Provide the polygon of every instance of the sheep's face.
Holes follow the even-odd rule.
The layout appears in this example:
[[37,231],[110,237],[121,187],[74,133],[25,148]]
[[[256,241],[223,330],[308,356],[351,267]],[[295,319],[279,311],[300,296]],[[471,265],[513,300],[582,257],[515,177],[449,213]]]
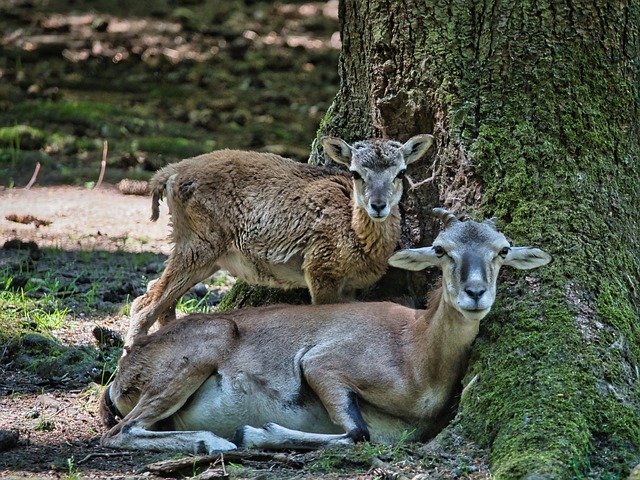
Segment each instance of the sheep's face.
[[339,163],[348,165],[354,181],[355,203],[366,212],[373,221],[384,221],[399,202],[403,191],[402,182],[407,166],[422,157],[433,143],[433,137],[429,135],[419,135],[412,138],[404,144],[395,141],[377,139],[357,142],[351,145],[338,138],[330,137],[324,137],[320,140],[330,157]]
[[436,214],[445,222],[446,230],[441,232],[434,241],[432,246],[413,249],[400,250],[390,257],[389,264],[396,267],[411,270],[420,270],[429,266],[438,266],[443,271],[443,300],[461,314],[467,320],[478,321],[488,314],[495,300],[497,279],[500,268],[504,265],[519,269],[530,269],[545,265],[551,261],[551,256],[539,248],[533,247],[513,247],[502,233],[496,230],[493,219],[479,223],[471,221],[460,221],[453,215],[442,209],[435,209]]
[[[358,163],[352,162],[350,169],[354,182],[355,202],[361,208],[375,221],[384,221],[390,213],[392,207],[398,204],[403,191],[402,179],[407,169],[401,155],[397,155],[399,162],[391,163],[385,167],[375,166],[368,162]],[[368,145],[359,148],[367,149]],[[357,143],[353,148],[358,148]]]

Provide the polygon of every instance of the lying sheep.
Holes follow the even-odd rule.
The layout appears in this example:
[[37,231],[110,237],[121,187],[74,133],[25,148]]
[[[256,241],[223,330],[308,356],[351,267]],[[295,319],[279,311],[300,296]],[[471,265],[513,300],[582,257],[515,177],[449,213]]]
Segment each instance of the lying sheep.
[[490,219],[483,222],[460,221],[451,213],[438,207],[434,212],[446,226],[429,247],[398,251],[388,261],[400,269],[419,270],[434,266],[442,269],[442,287],[433,291],[428,310],[416,310],[388,302],[310,306],[274,306],[209,315],[192,315],[140,340],[119,363],[117,375],[102,397],[101,412],[105,424],[112,428],[102,437],[101,445],[114,448],[174,451],[196,454],[230,450],[239,447],[265,449],[304,449],[353,444],[364,440],[378,442],[425,441],[437,433],[447,421],[468,362],[469,351],[481,324],[495,302],[497,281],[502,265],[527,270],[549,264],[551,256],[537,247],[513,247]]
[[314,304],[337,303],[357,289],[370,287],[386,272],[388,258],[396,247],[400,233],[399,201],[402,194],[402,180],[407,166],[424,155],[434,141],[432,135],[417,135],[404,144],[388,140],[361,141],[350,145],[339,138],[325,137],[320,140],[328,155],[337,162],[349,166],[350,173],[296,162],[273,154],[230,150],[221,150],[169,165],[158,171],[149,183],[152,194],[152,221],[159,218],[159,201],[165,192],[171,214],[173,248],[162,276],[150,284],[145,294],[137,298],[131,306],[131,317],[125,345],[131,346],[139,336],[144,336],[157,319],[162,325],[175,318],[175,306],[179,298],[194,285],[221,269],[252,283],[285,288],[308,287]]

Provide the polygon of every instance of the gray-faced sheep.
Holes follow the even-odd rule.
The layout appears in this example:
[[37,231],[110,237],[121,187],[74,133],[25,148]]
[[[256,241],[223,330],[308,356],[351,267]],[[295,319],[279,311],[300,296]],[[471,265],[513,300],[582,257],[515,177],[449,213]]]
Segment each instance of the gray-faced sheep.
[[351,173],[296,162],[273,154],[231,150],[221,150],[169,165],[158,171],[149,183],[152,194],[152,220],[159,218],[159,201],[165,192],[171,214],[173,248],[162,276],[150,284],[145,294],[137,298],[131,306],[130,325],[125,344],[129,346],[146,333],[156,320],[163,324],[174,319],[176,302],[190,288],[222,268],[251,283],[287,288],[308,287],[313,303],[320,304],[339,302],[354,290],[369,287],[382,277],[387,267],[387,260],[396,247],[400,233],[399,201],[402,194],[402,180],[407,166],[424,155],[434,141],[432,135],[418,135],[404,143],[388,140],[370,140],[350,144],[335,137],[322,137],[321,142],[328,155],[337,162],[348,166]]

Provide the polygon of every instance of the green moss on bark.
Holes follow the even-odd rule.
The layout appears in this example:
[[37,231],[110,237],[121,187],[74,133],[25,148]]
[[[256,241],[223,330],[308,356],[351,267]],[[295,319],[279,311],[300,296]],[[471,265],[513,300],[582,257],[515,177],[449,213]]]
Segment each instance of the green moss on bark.
[[227,311],[242,308],[263,306],[277,304],[306,304],[310,303],[310,296],[307,289],[300,289],[284,290],[262,286],[252,285],[244,281],[239,279],[235,283],[231,290],[223,299],[218,308],[218,311]]
[[442,88],[437,98],[449,106],[449,129],[464,147],[483,180],[484,194],[481,207],[486,216],[497,216],[517,244],[536,244],[554,253],[555,264],[524,275],[509,274],[492,315],[483,324],[468,379],[477,373],[480,379],[461,403],[459,428],[492,450],[491,462],[496,478],[581,478],[595,471],[602,475],[624,476],[640,458],[640,390],[637,369],[640,364],[639,290],[640,252],[637,237],[640,209],[638,79],[638,37],[623,32],[636,31],[640,18],[638,5],[580,2],[565,10],[540,1],[493,5],[453,1],[446,7],[437,4],[425,18],[434,44],[425,45],[425,58],[434,58],[432,73],[441,74]]

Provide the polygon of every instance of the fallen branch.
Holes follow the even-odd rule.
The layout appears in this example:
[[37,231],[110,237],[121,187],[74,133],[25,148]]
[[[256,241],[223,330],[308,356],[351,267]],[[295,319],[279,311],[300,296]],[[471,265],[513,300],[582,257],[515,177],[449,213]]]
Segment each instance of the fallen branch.
[[[26,225],[31,223],[37,228],[44,226],[48,226],[53,222],[49,221],[40,219],[32,215],[27,214],[27,215],[10,214],[6,216],[5,215],[5,219],[12,222],[24,224]],[[27,247],[30,249],[32,247]]]
[[166,475],[184,469],[192,469],[199,466],[219,463],[223,459],[227,462],[240,463],[247,461],[275,462],[285,464],[290,467],[299,468],[302,466],[300,462],[283,453],[256,452],[246,451],[233,451],[229,452],[225,452],[223,458],[222,454],[191,457],[186,457],[179,459],[161,461],[147,465],[146,469],[151,472],[160,475]]
[[35,182],[41,166],[40,162],[37,162],[34,172],[29,182],[24,188],[25,189],[30,189],[33,185]]

